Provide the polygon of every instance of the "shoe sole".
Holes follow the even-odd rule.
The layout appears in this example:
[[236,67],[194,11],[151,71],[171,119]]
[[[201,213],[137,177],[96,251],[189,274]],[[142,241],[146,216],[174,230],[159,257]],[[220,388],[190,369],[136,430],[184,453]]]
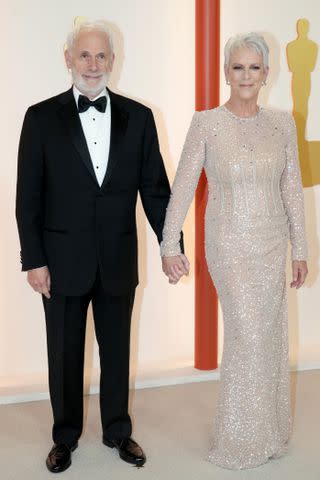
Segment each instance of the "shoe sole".
[[47,469],[48,469],[50,473],[61,473],[68,469],[71,465],[72,462],[71,461],[62,468],[55,470],[51,469],[46,463]]

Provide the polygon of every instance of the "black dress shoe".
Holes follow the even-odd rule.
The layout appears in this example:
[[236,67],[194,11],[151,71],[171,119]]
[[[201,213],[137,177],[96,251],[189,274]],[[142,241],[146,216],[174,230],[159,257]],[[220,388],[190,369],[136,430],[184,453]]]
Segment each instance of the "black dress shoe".
[[142,466],[146,461],[146,457],[142,449],[133,439],[130,438],[118,439],[111,440],[103,439],[104,444],[111,448],[115,448],[118,450],[120,458],[125,461],[131,464],[138,466]]
[[70,447],[65,444],[55,444],[52,448],[47,457],[46,461],[46,465],[49,471],[53,473],[57,473],[65,471],[71,464],[71,452],[75,450],[78,446],[78,443],[77,443]]

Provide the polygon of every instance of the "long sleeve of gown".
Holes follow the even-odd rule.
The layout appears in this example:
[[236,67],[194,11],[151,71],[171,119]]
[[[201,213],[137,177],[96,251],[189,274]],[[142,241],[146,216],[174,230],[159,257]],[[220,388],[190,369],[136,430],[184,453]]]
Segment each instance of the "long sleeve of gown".
[[294,121],[290,114],[287,123],[286,163],[281,179],[280,186],[284,207],[288,217],[290,233],[290,239],[292,250],[292,260],[307,260],[307,246],[305,229],[304,198],[298,154],[296,128]]
[[181,251],[179,243],[180,239],[180,233],[188,210],[192,201],[205,160],[205,112],[195,112],[189,129],[187,135],[172,188],[171,197],[167,209],[166,217],[163,232],[163,239],[161,245],[161,256],[172,256],[179,255]]

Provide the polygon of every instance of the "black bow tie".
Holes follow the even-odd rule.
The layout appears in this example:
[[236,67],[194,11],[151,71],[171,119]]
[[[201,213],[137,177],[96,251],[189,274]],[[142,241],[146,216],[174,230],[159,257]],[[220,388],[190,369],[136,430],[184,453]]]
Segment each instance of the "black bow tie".
[[79,94],[78,105],[78,113],[82,113],[88,110],[90,108],[88,107],[93,107],[100,112],[105,112],[107,103],[107,99],[106,96],[99,97],[99,98],[94,101],[90,101],[86,96],[80,95]]

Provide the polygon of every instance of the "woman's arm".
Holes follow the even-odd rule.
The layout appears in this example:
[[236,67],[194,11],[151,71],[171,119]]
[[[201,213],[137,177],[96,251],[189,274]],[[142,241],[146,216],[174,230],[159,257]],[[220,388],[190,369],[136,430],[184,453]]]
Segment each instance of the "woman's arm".
[[181,251],[179,243],[180,239],[180,233],[188,210],[193,198],[201,172],[205,162],[206,126],[207,121],[205,112],[195,112],[187,135],[174,181],[173,183],[171,197],[168,205],[163,233],[163,239],[161,243],[161,255],[165,257],[170,257],[180,255]]
[[299,288],[303,284],[308,271],[306,262],[307,256],[307,245],[305,227],[304,202],[304,198],[298,154],[296,127],[293,119],[290,114],[287,121],[286,164],[282,174],[280,186],[284,207],[288,217],[290,233],[290,239],[292,250],[292,274],[293,278],[291,283],[291,287]]

